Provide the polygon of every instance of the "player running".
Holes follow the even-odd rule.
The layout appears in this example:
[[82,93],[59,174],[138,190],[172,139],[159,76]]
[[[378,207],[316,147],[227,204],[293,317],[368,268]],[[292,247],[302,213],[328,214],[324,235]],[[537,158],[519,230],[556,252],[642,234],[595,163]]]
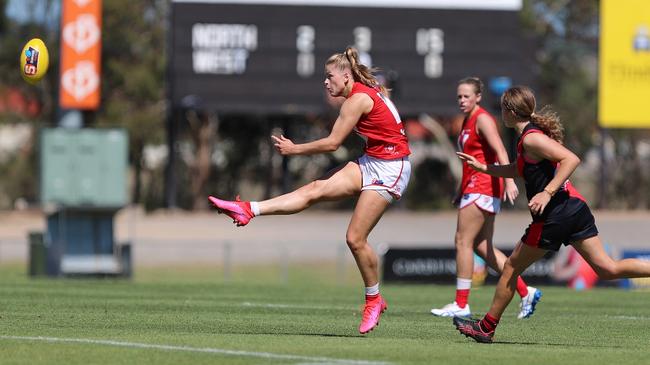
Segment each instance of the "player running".
[[[434,316],[449,317],[466,317],[471,315],[468,300],[471,288],[475,251],[491,268],[500,273],[507,258],[501,251],[493,246],[493,239],[495,216],[500,211],[502,201],[508,200],[513,203],[519,192],[512,178],[500,179],[473,169],[464,163],[461,184],[457,199],[458,209],[457,227],[455,236],[456,256],[456,269],[457,275],[455,301],[440,308],[435,308],[430,311]],[[459,108],[465,115],[461,132],[458,138],[458,150],[473,156],[482,163],[508,165],[509,159],[500,137],[496,121],[490,114],[479,105],[482,97],[483,83],[477,77],[468,77],[459,81],[457,88],[457,100]],[[542,294],[540,290],[528,286],[520,276],[517,280],[517,291],[521,298],[520,309],[517,318],[521,319],[531,317]]]
[[503,166],[485,164],[470,155],[458,152],[459,157],[474,169],[494,176],[509,177],[520,176],[524,178],[532,220],[514,251],[505,263],[489,312],[480,320],[455,317],[452,321],[461,333],[479,342],[491,343],[497,326],[503,313],[513,297],[518,275],[549,251],[557,251],[561,245],[572,245],[603,280],[650,276],[650,261],[634,259],[613,260],[606,252],[599,237],[594,218],[585,200],[568,180],[580,162],[577,156],[562,145],[563,131],[558,116],[547,108],[535,113],[536,101],[532,90],[521,85],[507,90],[501,98],[502,118],[507,127],[514,128],[519,136],[516,163]]

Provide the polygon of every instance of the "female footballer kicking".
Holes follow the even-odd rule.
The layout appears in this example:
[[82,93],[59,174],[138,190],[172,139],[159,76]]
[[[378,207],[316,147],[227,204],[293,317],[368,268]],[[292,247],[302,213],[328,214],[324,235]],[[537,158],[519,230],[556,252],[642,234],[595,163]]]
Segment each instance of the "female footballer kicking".
[[320,201],[330,201],[359,196],[346,233],[346,242],[355,259],[365,285],[366,302],[358,332],[365,334],[378,325],[381,314],[386,310],[387,306],[379,291],[378,258],[368,242],[368,236],[392,201],[400,198],[406,188],[410,177],[411,167],[408,157],[410,151],[398,111],[386,95],[386,91],[379,83],[368,67],[359,63],[358,51],[350,47],[343,52],[332,55],[326,62],[324,86],[331,96],[345,98],[329,136],[307,143],[297,144],[283,136],[272,136],[274,145],[281,155],[308,155],[336,151],[353,130],[366,140],[365,153],[357,160],[348,162],[330,172],[326,176],[289,193],[267,200],[256,202],[223,200],[210,196],[210,201],[219,211],[231,217],[236,225],[244,226],[257,215],[285,215],[297,213]]

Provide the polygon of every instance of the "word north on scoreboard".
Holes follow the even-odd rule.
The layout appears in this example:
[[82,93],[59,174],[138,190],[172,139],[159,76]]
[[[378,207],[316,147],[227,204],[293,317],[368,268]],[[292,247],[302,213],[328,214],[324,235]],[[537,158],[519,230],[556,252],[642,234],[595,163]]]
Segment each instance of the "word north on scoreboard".
[[350,46],[357,47],[362,63],[381,69],[380,77],[393,89],[391,97],[403,114],[456,112],[454,90],[457,81],[467,75],[485,78],[505,76],[524,83],[530,75],[526,60],[526,45],[521,36],[518,15],[522,0],[437,0],[427,1],[405,0],[396,5],[391,1],[346,0],[312,1],[282,0],[174,0],[172,4],[170,58],[171,95],[174,106],[181,106],[186,97],[199,98],[206,107],[222,112],[282,113],[320,112],[327,106],[323,88],[324,64],[328,57]]

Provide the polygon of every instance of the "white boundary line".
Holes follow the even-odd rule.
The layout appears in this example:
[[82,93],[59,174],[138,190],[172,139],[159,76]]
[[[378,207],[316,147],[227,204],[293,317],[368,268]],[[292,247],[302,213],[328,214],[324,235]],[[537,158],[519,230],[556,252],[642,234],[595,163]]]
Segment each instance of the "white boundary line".
[[645,316],[636,316],[616,315],[606,315],[606,317],[610,317],[615,319],[628,320],[649,320],[650,318]]
[[315,357],[296,355],[279,354],[264,352],[257,352],[233,350],[214,348],[202,348],[183,346],[152,344],[110,340],[100,340],[50,337],[36,336],[12,336],[0,335],[0,339],[5,340],[28,341],[34,341],[60,343],[74,343],[111,346],[132,348],[190,352],[218,354],[233,356],[252,357],[268,359],[275,359],[305,361],[319,363],[324,363],[348,365],[388,365],[392,363],[385,362],[361,360],[328,358],[326,357]]

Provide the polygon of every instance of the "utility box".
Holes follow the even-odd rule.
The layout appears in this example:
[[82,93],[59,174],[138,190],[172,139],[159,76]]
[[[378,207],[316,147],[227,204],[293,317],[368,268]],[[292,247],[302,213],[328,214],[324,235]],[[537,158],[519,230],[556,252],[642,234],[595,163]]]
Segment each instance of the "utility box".
[[[119,246],[115,243],[113,222],[116,213],[127,204],[128,135],[124,129],[92,129],[48,128],[41,131],[40,146],[40,183],[41,201],[44,208],[47,230],[42,236],[42,245],[34,245],[34,253],[40,253],[36,248],[45,247],[45,271],[48,276],[85,275],[131,275],[130,245]],[[30,258],[30,262],[34,261],[35,273],[41,258]]]
[[122,129],[84,129],[51,128],[41,130],[41,158],[40,162],[41,170],[41,200],[44,205],[51,204],[67,207],[121,208],[127,204],[127,193],[126,176],[128,164],[128,139],[126,131]]

